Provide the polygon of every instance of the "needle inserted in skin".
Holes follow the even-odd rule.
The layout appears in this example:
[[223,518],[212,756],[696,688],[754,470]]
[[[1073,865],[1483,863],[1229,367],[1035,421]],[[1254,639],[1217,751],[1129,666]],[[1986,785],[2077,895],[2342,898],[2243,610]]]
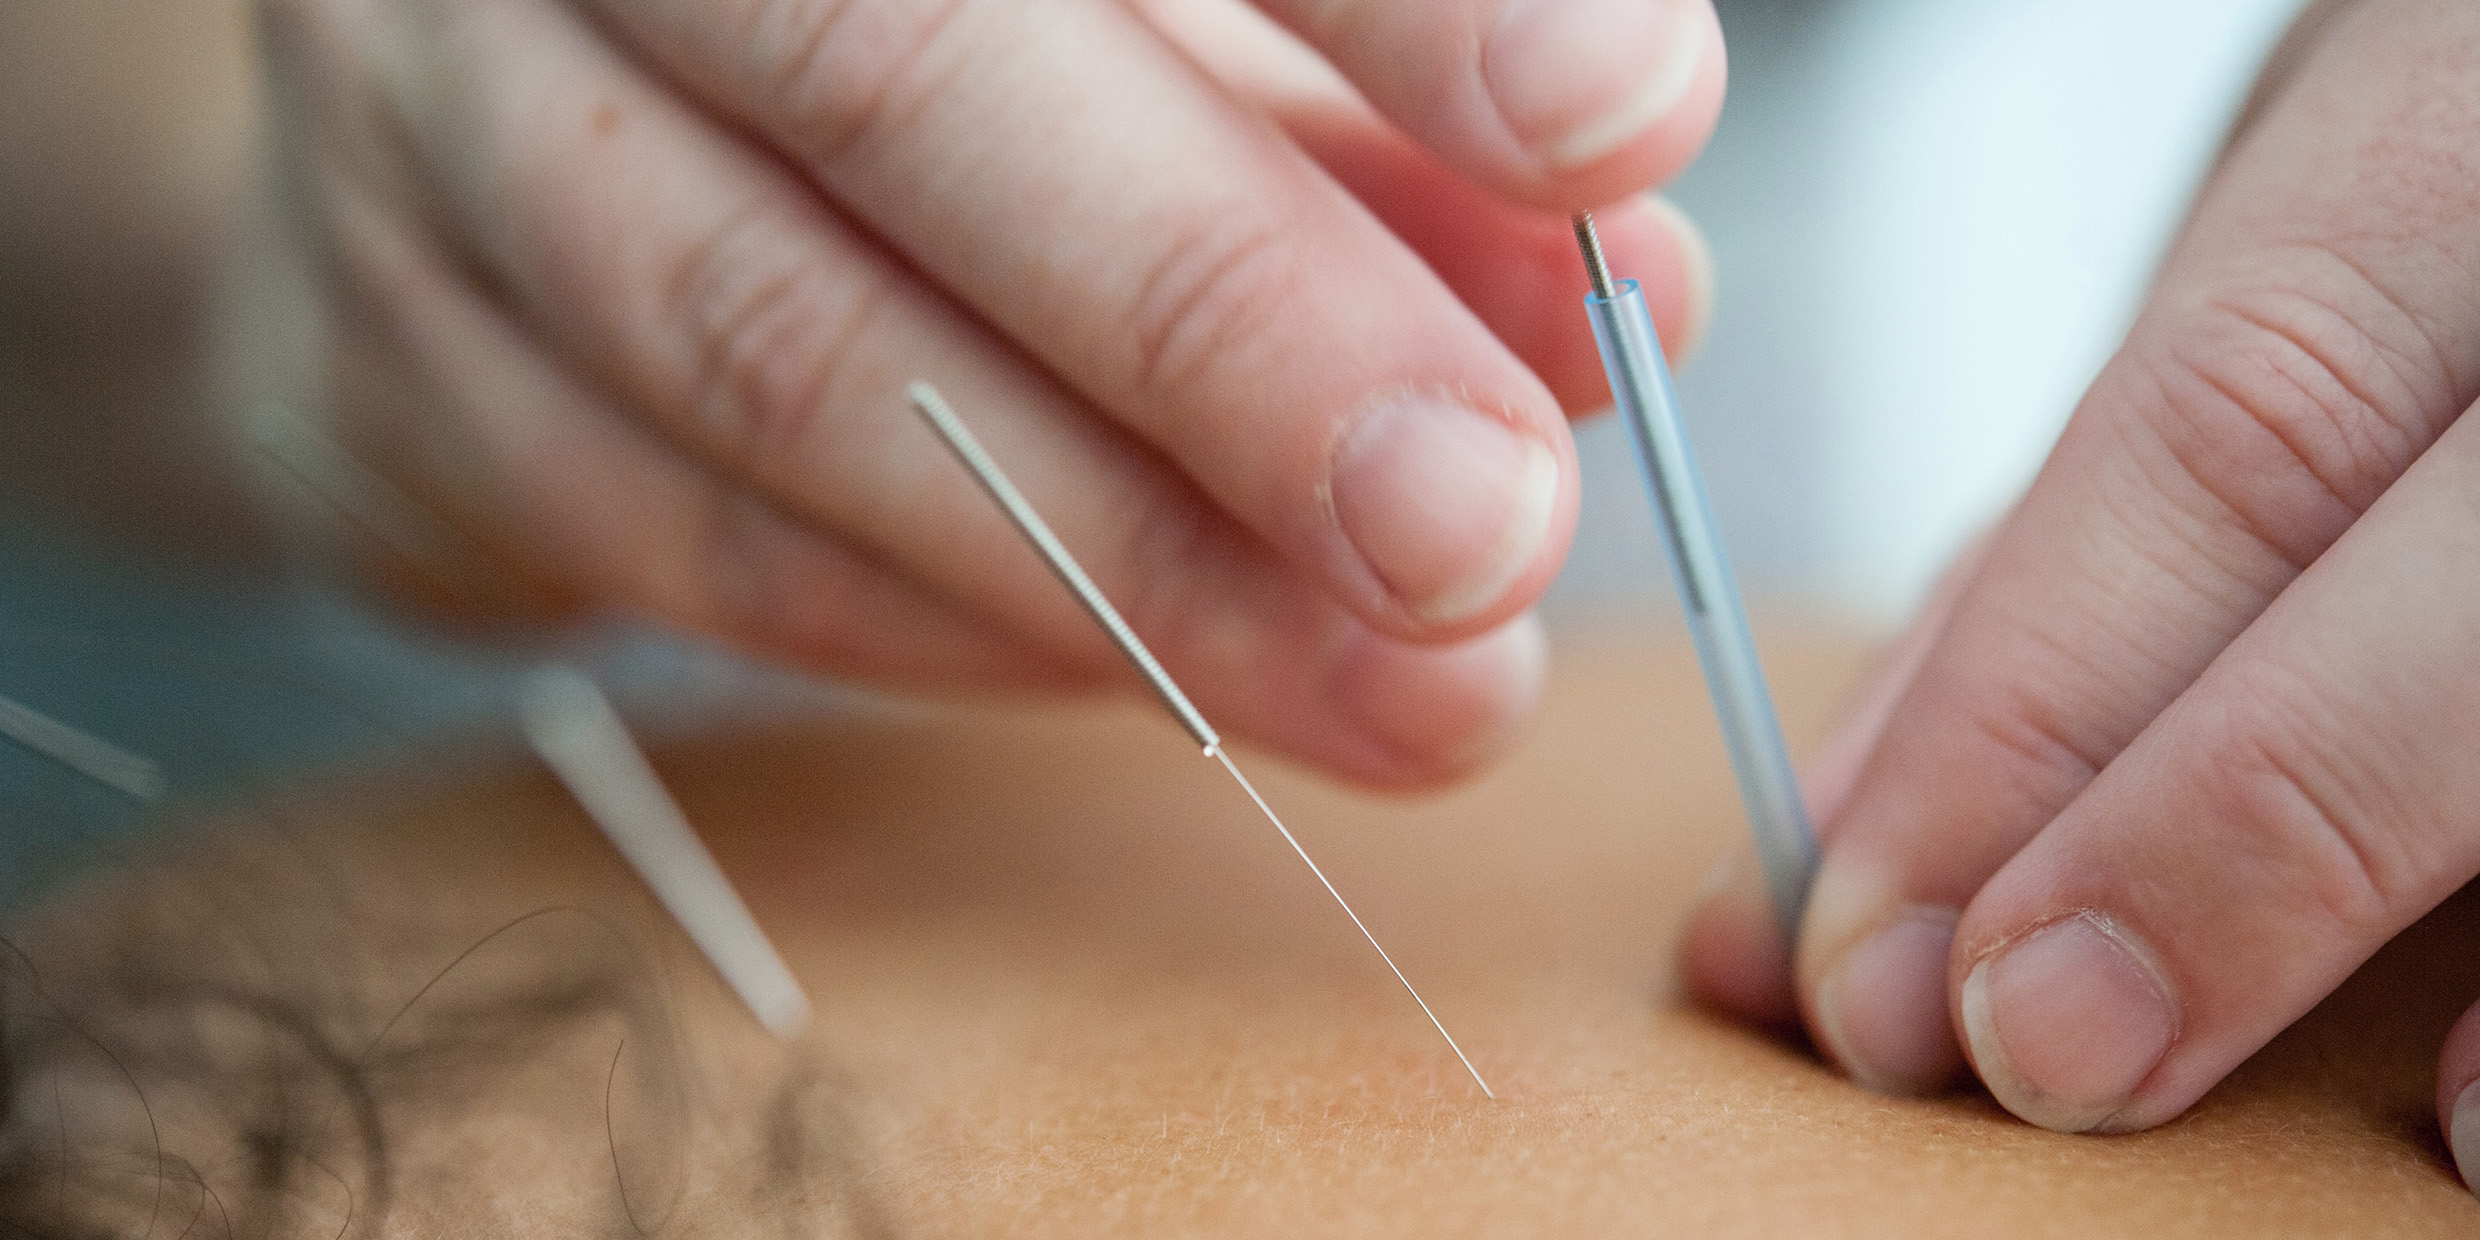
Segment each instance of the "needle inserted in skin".
[[1115,642],[1208,757],[1220,763],[1339,905],[1418,1005],[1488,1099],[1494,1092],[1406,977],[1322,870],[1225,752],[1215,732],[1085,572],[933,387],[917,380],[906,389],[910,403],[993,498],[1056,575]]
[[1797,927],[1818,865],[1818,850],[1742,604],[1682,422],[1666,363],[1641,291],[1634,280],[1613,281],[1588,212],[1572,218],[1593,290],[1586,302],[1617,409],[1630,428],[1670,553],[1671,566],[1786,941],[1797,942]]
[[165,779],[155,762],[70,726],[5,697],[0,697],[0,735],[46,758],[140,802],[152,801],[165,793]]
[[566,667],[546,667],[529,674],[520,694],[520,720],[529,742],[765,1028],[787,1041],[801,1033],[811,1013],[807,996],[657,776],[601,690],[586,675]]

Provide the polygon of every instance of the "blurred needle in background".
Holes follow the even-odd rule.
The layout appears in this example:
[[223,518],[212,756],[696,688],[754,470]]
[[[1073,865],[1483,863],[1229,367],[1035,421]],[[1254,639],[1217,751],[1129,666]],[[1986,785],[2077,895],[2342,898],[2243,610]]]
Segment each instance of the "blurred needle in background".
[[5,697],[0,697],[0,734],[35,753],[142,803],[162,796],[167,788],[159,767],[154,762]]
[[805,1027],[811,1010],[807,996],[666,790],[599,687],[581,671],[551,665],[528,674],[520,690],[520,723],[532,746],[762,1024],[780,1039],[791,1040]]

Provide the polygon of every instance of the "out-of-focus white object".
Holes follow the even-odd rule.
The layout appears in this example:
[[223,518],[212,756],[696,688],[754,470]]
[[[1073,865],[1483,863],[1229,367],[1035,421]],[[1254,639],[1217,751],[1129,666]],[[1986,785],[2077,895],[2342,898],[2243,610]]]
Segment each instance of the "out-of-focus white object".
[[804,992],[658,778],[599,687],[580,671],[552,665],[529,673],[520,690],[520,721],[529,742],[762,1024],[779,1038],[792,1039],[806,1026],[811,1007]]
[[158,764],[149,759],[59,721],[5,697],[0,697],[0,735],[139,802],[149,802],[165,794],[165,781]]

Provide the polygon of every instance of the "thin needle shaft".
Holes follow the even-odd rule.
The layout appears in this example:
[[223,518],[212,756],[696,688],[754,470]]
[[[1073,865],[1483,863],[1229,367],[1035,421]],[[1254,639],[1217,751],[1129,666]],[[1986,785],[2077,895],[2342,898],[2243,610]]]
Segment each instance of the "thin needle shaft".
[[1203,750],[1210,752],[1219,744],[1219,737],[1042,519],[956,415],[938,391],[925,382],[915,381],[907,387],[908,400],[992,497],[1056,575],[1136,667],[1169,710]]
[[1488,1098],[1494,1099],[1494,1092],[1403,973],[1297,839],[1223,750],[1218,746],[1207,751],[1228,771],[1348,916],[1415,1001]]
[[907,388],[908,401],[966,467],[1139,671],[1206,755],[1219,761],[1359,930],[1411,996],[1483,1092],[1494,1101],[1495,1094],[1416,989],[1314,860],[1222,749],[1219,737],[1069,552],[933,387],[917,380]]

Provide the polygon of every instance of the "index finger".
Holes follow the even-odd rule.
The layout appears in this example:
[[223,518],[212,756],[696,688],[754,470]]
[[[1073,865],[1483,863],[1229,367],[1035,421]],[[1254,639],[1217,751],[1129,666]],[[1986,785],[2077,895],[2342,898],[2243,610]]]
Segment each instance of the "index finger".
[[1546,587],[1574,521],[1574,456],[1556,400],[1416,257],[1267,120],[1235,104],[1133,14],[1110,0],[836,3],[831,0],[599,0],[637,47],[773,145],[837,201],[1093,402],[1159,448],[1224,509],[1384,632],[1433,640],[1468,636],[1502,623]]

